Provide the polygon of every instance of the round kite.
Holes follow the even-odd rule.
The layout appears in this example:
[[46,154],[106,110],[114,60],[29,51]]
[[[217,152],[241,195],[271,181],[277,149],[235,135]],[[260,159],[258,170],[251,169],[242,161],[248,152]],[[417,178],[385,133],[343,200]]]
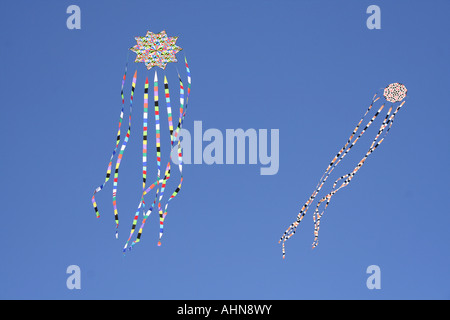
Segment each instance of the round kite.
[[[163,175],[161,175],[161,149],[159,95],[159,88],[158,75],[156,70],[153,79],[153,90],[155,129],[155,137],[157,172],[152,183],[147,183],[147,157],[148,151],[147,147],[148,127],[148,96],[149,84],[148,77],[146,77],[144,87],[143,125],[142,174],[143,186],[139,204],[133,220],[130,234],[122,251],[131,250],[132,246],[140,241],[145,223],[154,208],[158,208],[160,220],[160,228],[158,245],[160,245],[164,229],[164,223],[170,202],[180,191],[183,180],[182,168],[183,164],[182,159],[183,155],[179,133],[182,128],[186,114],[191,85],[190,69],[185,57],[185,65],[188,85],[186,95],[182,78],[178,73],[179,85],[179,112],[178,123],[175,130],[174,129],[168,79],[164,74],[164,89],[170,139],[169,158]],[[177,37],[168,37],[165,31],[156,34],[148,31],[144,37],[135,37],[136,43],[130,50],[136,53],[135,63],[143,62],[149,71],[154,67],[165,69],[168,63],[177,63],[176,54],[183,49],[176,45]],[[133,100],[137,77],[137,69],[132,79],[130,98],[129,123],[127,133],[122,143],[117,159],[114,173],[112,201],[116,226],[116,238],[118,238],[119,218],[117,204],[117,190],[120,164],[130,137]],[[92,197],[92,203],[97,217],[101,216],[94,196],[103,189],[110,178],[113,159],[116,153],[121,140],[121,129],[124,113],[124,88],[128,66],[128,62],[125,67],[125,73],[123,77],[121,89],[122,104],[115,147],[110,158],[105,179],[102,185],[96,188]],[[172,156],[172,151],[176,146],[178,153],[178,166],[180,174],[180,182],[163,207],[162,205],[165,188],[170,177]],[[156,190],[154,200],[149,208],[146,208],[145,196],[154,189]],[[129,245],[135,230],[142,211],[142,221],[136,239]]]
[[[362,123],[376,102],[380,100],[380,96],[375,94],[370,105],[356,126],[345,144],[334,157],[323,174],[312,194],[303,206],[297,216],[297,218],[287,229],[280,238],[279,242],[282,242],[282,248],[283,260],[285,257],[285,242],[295,234],[297,228],[307,212],[309,208],[324,185],[334,168],[338,165],[380,114],[387,103],[392,103],[389,108],[381,125],[370,147],[364,156],[352,171],[338,178],[334,183],[330,192],[324,196],[317,202],[315,210],[313,214],[314,228],[314,240],[312,246],[314,249],[318,244],[319,229],[321,219],[330,202],[332,197],[340,190],[349,184],[356,174],[361,168],[367,159],[383,141],[392,126],[395,116],[404,104],[407,91],[406,87],[402,84],[398,83],[392,83],[385,88],[383,93],[384,101],[372,117],[367,123],[357,136],[356,135]],[[324,204],[323,210],[320,213],[320,207]]]
[[393,83],[391,84],[385,88],[383,94],[386,100],[393,103],[402,101],[406,96],[407,92],[407,91],[406,87],[402,84],[398,83]]

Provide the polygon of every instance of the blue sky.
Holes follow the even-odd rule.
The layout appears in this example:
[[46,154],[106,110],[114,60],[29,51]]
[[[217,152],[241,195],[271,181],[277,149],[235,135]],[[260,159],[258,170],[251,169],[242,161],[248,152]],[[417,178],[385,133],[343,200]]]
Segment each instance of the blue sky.
[[[0,178],[2,262],[0,266],[0,299],[450,299],[449,254],[450,245],[448,197],[449,120],[448,89],[450,84],[449,1],[227,1],[128,1],[3,1],[0,5],[0,68],[2,155],[0,159]],[[203,129],[280,129],[279,171],[276,175],[260,176],[260,165],[185,165],[183,190],[171,204],[162,246],[158,248],[158,215],[152,214],[140,244],[124,258],[122,251],[141,190],[142,98],[144,78],[154,76],[142,66],[130,62],[126,96],[128,102],[131,75],[139,70],[131,138],[121,165],[118,196],[121,238],[115,239],[111,198],[112,180],[96,199],[103,216],[97,220],[90,200],[94,189],[102,182],[114,142],[120,106],[120,85],[129,46],[135,45],[134,37],[149,31],[179,35],[180,57],[187,56],[192,72],[192,95],[184,127],[192,133],[194,121],[202,121]],[[310,211],[295,235],[287,243],[287,258],[283,261],[278,239],[307,200],[332,157],[342,147],[376,91],[393,82],[403,82],[408,89],[408,99],[384,142],[349,185],[334,197],[321,223],[320,245],[312,251],[313,225]],[[331,176],[329,183],[350,170],[363,155],[376,131],[373,127]],[[81,30],[66,29],[66,8],[73,3],[81,8]],[[81,270],[81,290],[66,289],[66,267],[77,264]],[[368,30],[366,8],[374,3],[381,8],[381,30]],[[377,264],[381,270],[381,290],[368,290],[366,267]],[[155,175],[153,122],[149,132],[149,174]],[[162,111],[163,158],[167,156],[168,127]],[[166,67],[166,75],[176,84],[176,70],[173,64]]]

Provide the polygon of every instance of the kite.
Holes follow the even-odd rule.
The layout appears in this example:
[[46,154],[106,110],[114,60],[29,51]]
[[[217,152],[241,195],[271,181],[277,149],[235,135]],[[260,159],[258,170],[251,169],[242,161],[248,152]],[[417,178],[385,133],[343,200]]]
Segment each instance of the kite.
[[[361,168],[367,159],[383,141],[392,126],[395,116],[404,104],[407,93],[406,87],[400,83],[393,83],[384,88],[383,94],[376,93],[372,99],[372,101],[365,113],[356,126],[345,144],[331,161],[318,183],[312,194],[303,206],[297,216],[297,218],[287,229],[280,238],[279,243],[282,243],[282,250],[283,260],[285,257],[285,242],[294,235],[298,226],[301,222],[309,208],[324,185],[331,173],[347,154],[371,125],[384,109],[386,104],[391,104],[381,125],[370,147],[364,156],[352,171],[338,178],[334,183],[330,192],[318,200],[313,216],[314,228],[314,238],[312,248],[315,248],[318,244],[320,221],[332,198],[337,192],[349,184],[356,174]],[[381,105],[359,134],[356,135],[362,123],[374,105],[378,100],[383,101]],[[324,203],[323,212],[319,210]]]
[[[181,189],[183,178],[182,168],[183,164],[183,154],[181,144],[180,134],[186,114],[191,88],[191,79],[189,67],[185,56],[185,63],[187,78],[187,94],[185,94],[184,84],[178,71],[179,87],[179,117],[177,126],[174,131],[173,119],[168,80],[164,74],[164,90],[170,137],[170,159],[167,164],[163,176],[161,174],[161,131],[159,101],[159,89],[158,74],[155,70],[153,81],[153,89],[156,149],[157,174],[153,183],[148,184],[147,179],[148,132],[149,100],[149,80],[146,76],[144,87],[142,153],[142,192],[137,210],[134,215],[130,234],[123,248],[124,252],[140,241],[144,226],[154,208],[158,208],[160,227],[158,245],[160,247],[164,229],[164,224],[170,201],[175,198]],[[148,70],[157,67],[165,70],[168,63],[174,63],[178,61],[175,55],[183,49],[176,45],[177,37],[169,37],[164,30],[157,34],[148,31],[145,36],[135,38],[137,44],[129,49],[136,54],[135,63],[143,62]],[[137,79],[137,69],[133,76],[130,100],[129,123],[127,133],[122,143],[116,162],[113,183],[113,201],[114,217],[116,225],[116,238],[118,238],[119,218],[117,206],[117,190],[120,164],[130,137],[132,108]],[[121,87],[122,106],[115,146],[108,165],[105,181],[93,191],[92,202],[97,218],[101,216],[96,202],[95,195],[103,189],[110,178],[113,160],[121,140],[121,127],[124,115],[124,88],[128,66],[127,61]],[[167,201],[164,206],[161,205],[168,180],[171,174],[171,164],[174,148],[177,148],[178,162],[177,162],[180,174],[180,182]],[[156,188],[155,198],[150,207],[146,208],[145,196],[149,193]],[[142,210],[142,221],[136,239],[131,242],[137,224]]]

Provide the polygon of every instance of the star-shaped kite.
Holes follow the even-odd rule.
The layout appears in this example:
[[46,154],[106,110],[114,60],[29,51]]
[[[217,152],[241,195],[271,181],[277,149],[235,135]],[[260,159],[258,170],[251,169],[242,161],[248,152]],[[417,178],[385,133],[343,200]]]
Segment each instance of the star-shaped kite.
[[175,44],[178,38],[177,36],[172,37],[168,37],[164,30],[159,33],[155,34],[149,31],[147,33],[144,37],[135,37],[137,44],[133,47],[129,49],[137,54],[135,62],[144,62],[148,70],[155,66],[165,69],[167,63],[173,62],[177,62],[176,54],[183,49]]

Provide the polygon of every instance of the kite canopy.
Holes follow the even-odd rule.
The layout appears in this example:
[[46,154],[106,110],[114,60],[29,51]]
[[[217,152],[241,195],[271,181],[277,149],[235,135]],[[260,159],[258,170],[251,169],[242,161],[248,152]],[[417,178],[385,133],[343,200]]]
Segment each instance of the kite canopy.
[[383,94],[386,100],[393,103],[402,101],[406,96],[407,92],[406,86],[400,83],[392,83],[385,88]]
[[129,49],[137,54],[135,61],[136,63],[140,62],[144,62],[148,70],[156,66],[165,69],[167,63],[173,62],[177,62],[176,54],[183,49],[175,44],[178,38],[177,36],[171,37],[168,36],[164,30],[157,34],[147,31],[147,34],[143,37],[135,37],[137,44],[133,47]]

